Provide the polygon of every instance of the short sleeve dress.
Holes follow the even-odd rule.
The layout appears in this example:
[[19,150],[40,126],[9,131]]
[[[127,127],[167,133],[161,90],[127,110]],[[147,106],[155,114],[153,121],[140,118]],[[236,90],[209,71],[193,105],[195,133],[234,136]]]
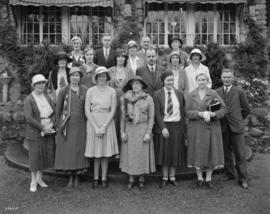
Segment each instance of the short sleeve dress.
[[[114,120],[112,120],[106,129],[105,135],[101,139],[97,136],[93,127],[89,120],[87,122],[87,134],[85,154],[86,157],[94,158],[109,157],[116,155],[119,153],[118,145],[117,140]],[[112,107],[112,103],[113,99],[116,99],[116,93],[114,89],[108,86],[105,87],[105,89],[101,89],[96,86],[88,89],[87,95],[90,100],[90,110],[93,116],[96,123],[101,127],[107,119],[110,113]]]

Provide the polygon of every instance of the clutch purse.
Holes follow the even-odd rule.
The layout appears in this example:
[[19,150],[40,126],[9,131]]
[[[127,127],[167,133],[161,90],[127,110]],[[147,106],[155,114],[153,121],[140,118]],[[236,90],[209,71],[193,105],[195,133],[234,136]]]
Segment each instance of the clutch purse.
[[207,110],[211,112],[214,112],[220,109],[221,108],[221,104],[219,100],[217,99],[213,99],[213,101],[212,99],[210,103],[207,107]]

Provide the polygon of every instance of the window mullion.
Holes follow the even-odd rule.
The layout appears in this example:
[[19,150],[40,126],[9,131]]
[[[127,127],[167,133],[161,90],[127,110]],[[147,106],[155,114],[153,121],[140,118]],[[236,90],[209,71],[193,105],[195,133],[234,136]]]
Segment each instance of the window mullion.
[[217,19],[218,21],[218,15],[217,6],[215,3],[214,8],[214,13],[213,28],[214,26],[213,39],[214,43],[217,43],[217,30],[218,24]]
[[43,41],[43,17],[44,19],[43,14],[43,8],[41,5],[39,8],[39,18],[40,16],[39,23],[39,43],[42,43]]
[[169,28],[168,17],[168,4],[166,4],[165,7],[165,14],[164,23],[164,27],[165,33],[164,31],[165,37],[165,41],[164,43],[165,47],[168,47],[168,37],[169,31],[168,26]]

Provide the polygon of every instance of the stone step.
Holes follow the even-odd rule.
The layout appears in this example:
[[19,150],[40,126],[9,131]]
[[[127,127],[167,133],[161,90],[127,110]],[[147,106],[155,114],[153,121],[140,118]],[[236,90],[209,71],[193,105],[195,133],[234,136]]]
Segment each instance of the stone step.
[[[13,141],[9,142],[5,153],[5,157],[10,166],[13,166],[21,169],[28,170],[29,170],[28,157],[27,151],[23,146],[22,142]],[[119,168],[119,163],[118,159],[112,158],[110,161],[108,176],[110,178],[126,178],[126,174],[121,172]],[[176,172],[176,177],[179,178],[186,179],[195,178],[196,176],[195,170],[190,168],[178,168]],[[45,174],[56,176],[67,176],[67,174],[63,172],[57,171],[53,169],[49,169],[44,171]],[[161,169],[157,167],[157,172],[156,172],[146,176],[148,177],[159,178],[161,177]],[[93,161],[91,161],[90,166],[90,170],[85,174],[82,176],[89,177],[93,177]],[[247,148],[247,152],[248,154],[247,159],[251,159],[252,155],[252,151],[248,146]],[[221,170],[216,170],[216,173],[221,172],[223,171]]]

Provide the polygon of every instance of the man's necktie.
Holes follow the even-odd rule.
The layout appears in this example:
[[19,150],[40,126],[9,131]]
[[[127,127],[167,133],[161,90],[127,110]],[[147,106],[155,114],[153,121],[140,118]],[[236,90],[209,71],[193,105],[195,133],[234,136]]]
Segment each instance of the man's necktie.
[[109,57],[109,55],[108,51],[109,53],[108,49],[105,49],[105,57],[106,61],[107,61]]
[[225,87],[224,93],[226,94],[224,95],[227,95],[229,91],[229,87]]
[[154,66],[151,66],[151,69],[150,69],[153,80],[155,77],[155,75]]
[[173,105],[171,96],[171,92],[169,91],[168,90],[168,95],[167,108],[167,112],[170,117],[173,113]]

